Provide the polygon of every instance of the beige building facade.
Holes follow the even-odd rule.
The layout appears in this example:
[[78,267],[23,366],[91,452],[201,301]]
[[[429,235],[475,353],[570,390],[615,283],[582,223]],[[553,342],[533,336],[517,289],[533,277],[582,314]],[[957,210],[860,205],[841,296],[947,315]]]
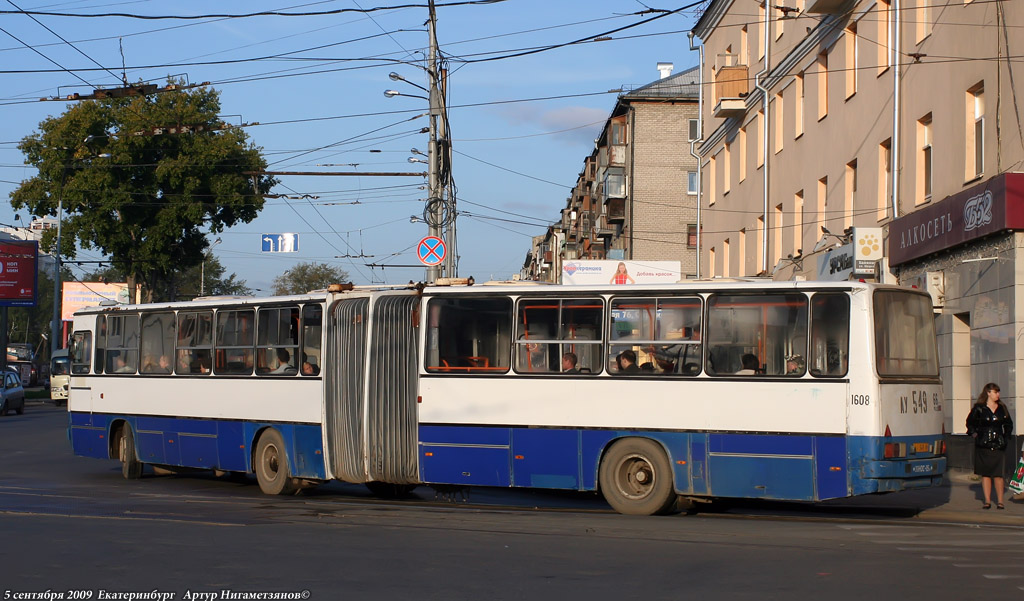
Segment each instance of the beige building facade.
[[[816,279],[818,261],[837,246],[849,242],[853,228],[882,228],[877,278],[928,289],[935,301],[945,395],[951,407],[945,431],[960,435],[973,398],[987,381],[999,382],[1016,423],[1024,427],[1024,406],[1015,401],[1024,387],[1024,315],[1017,314],[1024,301],[1024,183],[1015,173],[1024,169],[1024,65],[1016,58],[1024,54],[1024,2],[1003,0],[780,0],[766,4],[753,0],[712,0],[693,31],[702,44],[704,93],[701,143],[702,275]],[[949,456],[952,465],[968,463],[967,442],[954,436]]]

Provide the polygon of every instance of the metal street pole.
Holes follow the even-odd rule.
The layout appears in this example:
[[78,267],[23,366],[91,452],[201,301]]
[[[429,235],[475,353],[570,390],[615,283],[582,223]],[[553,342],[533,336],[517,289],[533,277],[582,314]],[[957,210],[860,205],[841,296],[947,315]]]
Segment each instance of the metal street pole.
[[[440,103],[438,83],[436,24],[436,18],[434,0],[429,0],[429,18],[428,22],[429,54],[428,59],[429,65],[427,70],[429,81],[429,130],[428,163],[429,172],[428,183],[429,194],[427,203],[432,203],[432,213],[428,221],[428,235],[440,238],[441,232],[440,221],[442,214],[442,208],[440,202],[432,202],[442,197],[439,172],[438,142],[437,138],[438,120],[440,113]],[[435,265],[427,268],[427,283],[434,283],[440,275],[440,265]]]
[[67,168],[65,166],[58,203],[56,245],[53,253],[54,265],[54,284],[53,315],[51,325],[51,358],[56,351],[64,347],[61,334],[62,327],[61,312],[61,262],[60,258],[62,213],[62,199],[64,187],[66,180]]

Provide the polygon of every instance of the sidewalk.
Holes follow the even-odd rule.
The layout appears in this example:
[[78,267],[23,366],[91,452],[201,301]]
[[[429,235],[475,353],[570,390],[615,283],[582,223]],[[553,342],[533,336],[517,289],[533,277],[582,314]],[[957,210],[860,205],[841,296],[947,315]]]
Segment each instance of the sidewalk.
[[985,524],[1024,527],[1024,501],[1014,501],[1012,493],[1007,490],[1004,497],[1005,510],[997,510],[995,490],[992,494],[992,507],[988,510],[981,509],[984,499],[980,478],[969,471],[950,470],[947,474],[945,483],[940,487],[905,491],[880,495],[870,495],[826,502],[821,504],[838,508],[847,508],[852,511],[885,510],[896,512],[905,512],[915,519],[930,521]]

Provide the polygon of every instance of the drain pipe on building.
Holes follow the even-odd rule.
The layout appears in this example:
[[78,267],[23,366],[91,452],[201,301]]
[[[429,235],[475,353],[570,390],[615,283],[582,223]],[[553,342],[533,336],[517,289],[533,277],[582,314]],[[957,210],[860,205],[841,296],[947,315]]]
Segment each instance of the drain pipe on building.
[[690,155],[697,160],[696,179],[697,201],[696,229],[696,279],[701,279],[702,241],[702,189],[701,185],[702,179],[702,171],[701,158],[695,151],[696,145],[703,142],[703,128],[704,76],[704,46],[703,41],[698,47],[694,46],[694,35],[692,31],[688,34],[690,45],[690,51],[697,50],[699,54],[698,97],[698,127],[697,140],[690,140]]
[[893,0],[890,10],[894,11],[894,47],[890,53],[890,58],[893,62],[894,83],[893,110],[893,127],[891,148],[890,152],[891,186],[892,220],[898,219],[900,171],[900,148],[901,144],[900,135],[901,83],[901,67],[900,63],[901,49],[901,0]]
[[768,251],[769,245],[768,241],[769,229],[768,213],[769,209],[769,185],[770,181],[769,174],[770,169],[769,140],[770,106],[769,91],[763,83],[763,79],[768,73],[770,69],[770,59],[771,19],[772,7],[770,3],[766,3],[765,12],[764,43],[764,65],[762,69],[755,77],[755,87],[761,91],[763,96],[763,107],[764,113],[762,137],[762,150],[764,159],[763,170],[763,221],[762,244],[762,258],[761,273],[768,274]]

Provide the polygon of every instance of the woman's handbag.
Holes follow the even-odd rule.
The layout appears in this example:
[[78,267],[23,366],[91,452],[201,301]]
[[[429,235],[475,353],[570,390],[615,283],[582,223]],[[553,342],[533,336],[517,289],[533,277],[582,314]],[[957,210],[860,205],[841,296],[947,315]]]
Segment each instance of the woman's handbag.
[[1007,444],[1005,436],[999,431],[994,428],[987,428],[982,430],[977,441],[977,446],[987,449],[996,450],[1004,450]]

